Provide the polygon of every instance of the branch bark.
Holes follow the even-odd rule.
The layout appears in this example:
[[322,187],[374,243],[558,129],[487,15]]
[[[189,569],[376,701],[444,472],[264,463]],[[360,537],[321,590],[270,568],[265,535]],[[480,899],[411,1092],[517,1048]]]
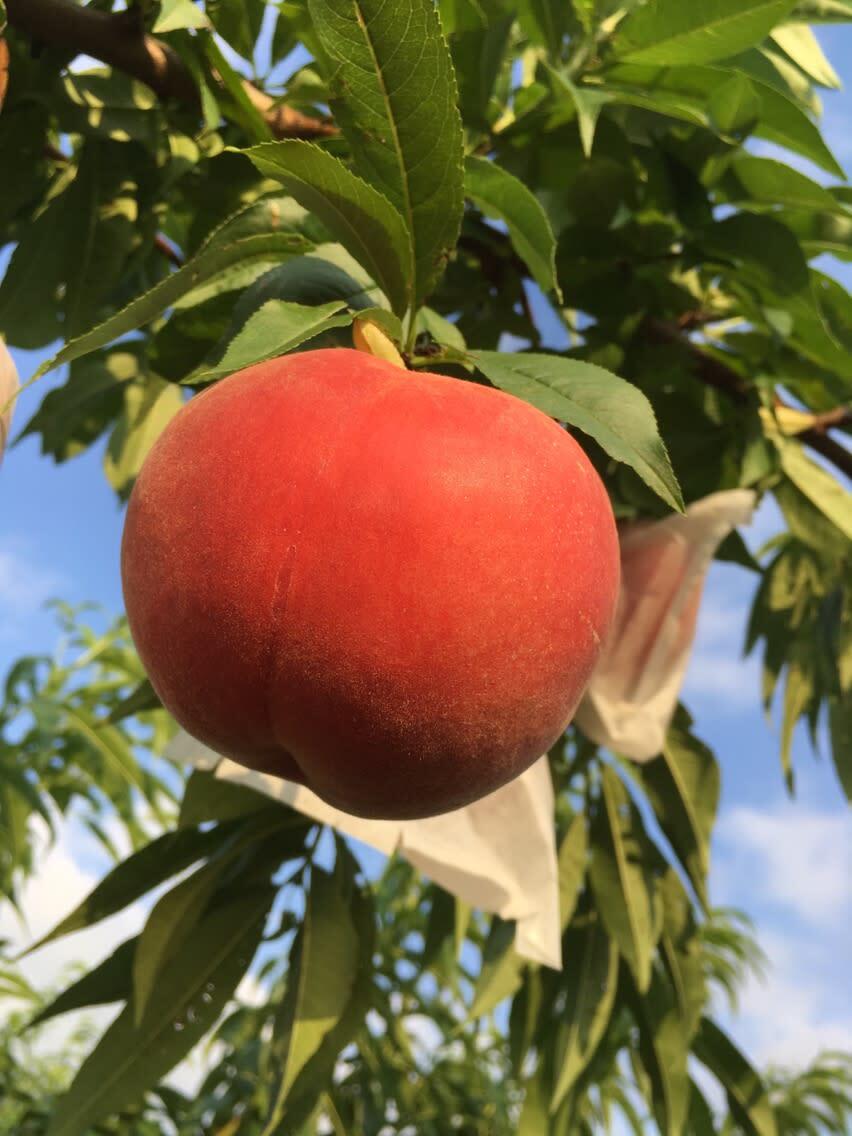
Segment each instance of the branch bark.
[[[173,99],[196,107],[199,102],[198,91],[192,75],[179,55],[166,43],[140,29],[135,19],[129,19],[127,12],[110,13],[80,6],[71,0],[6,0],[8,23],[33,41],[71,49],[77,54],[87,54],[145,83],[160,99]],[[267,121],[274,136],[280,138],[317,138],[336,134],[336,128],[329,123],[276,103],[272,97],[244,79],[244,87],[248,96]]]

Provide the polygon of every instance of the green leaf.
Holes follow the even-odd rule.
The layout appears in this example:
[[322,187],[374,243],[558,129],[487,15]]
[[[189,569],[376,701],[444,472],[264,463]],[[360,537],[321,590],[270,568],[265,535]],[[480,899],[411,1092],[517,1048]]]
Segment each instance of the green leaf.
[[565,422],[589,435],[613,458],[632,467],[647,485],[676,510],[683,511],[682,496],[663,442],[659,435],[653,409],[644,394],[631,384],[600,367],[574,359],[552,355],[476,352],[471,355],[475,363],[495,386],[528,402],[552,417]]
[[58,938],[94,924],[128,906],[152,889],[213,852],[231,836],[235,826],[220,825],[216,828],[202,832],[192,829],[184,829],[158,838],[117,865],[72,912],[30,948],[29,953]]
[[454,916],[454,940],[455,958],[460,961],[463,948],[469,927],[472,913],[470,904],[457,896],[453,900]]
[[76,336],[96,322],[106,297],[117,282],[130,252],[137,240],[138,207],[133,184],[114,159],[114,149],[106,144],[91,139],[85,146],[65,207],[76,220],[69,233],[65,276],[64,319],[63,333],[66,339]]
[[661,954],[671,981],[682,1022],[685,1043],[690,1041],[698,1027],[707,999],[704,949],[693,914],[691,902],[675,870],[669,867],[660,886],[663,902],[663,930],[660,942]]
[[796,0],[707,0],[700,4],[685,4],[680,0],[654,0],[630,15],[620,25],[615,44],[618,55],[623,59],[643,64],[684,66],[692,64],[703,64],[727,58],[761,42],[793,9]]
[[786,95],[758,77],[742,60],[749,58],[749,52],[726,66],[673,66],[665,68],[622,64],[611,67],[607,73],[607,88],[621,99],[703,125],[708,125],[708,109],[724,84],[732,78],[732,68],[746,73],[760,101],[760,115],[753,129],[756,136],[784,147],[807,158],[833,175],[845,180],[844,171],[826,144],[818,128],[802,107]]
[[577,813],[573,818],[560,845],[558,853],[558,864],[561,926],[564,931],[572,919],[584,884],[588,859],[588,830],[584,813]]
[[80,1069],[70,1089],[60,1101],[48,1131],[48,1136],[80,1136],[99,1120],[137,1100],[189,1052],[213,1025],[249,966],[258,945],[274,890],[266,886],[218,907],[199,923],[162,975],[142,1023],[134,1024],[132,1006],[127,1006],[105,1033]]
[[[178,822],[180,828],[194,827],[210,821],[226,821],[235,819],[270,808],[272,803],[269,797],[245,786],[216,777],[213,773],[195,768],[187,781],[182,800]],[[298,814],[291,812],[279,804],[277,808],[291,819],[306,824],[310,823]]]
[[356,883],[357,864],[343,841],[338,839],[338,859],[335,872],[338,888],[347,905],[352,926],[357,934],[355,961],[356,972],[351,995],[336,1025],[326,1033],[317,1051],[306,1063],[294,1083],[288,1099],[284,1121],[276,1131],[275,1136],[289,1136],[309,1115],[317,1100],[332,1082],[340,1054],[362,1028],[368,1013],[375,1001],[372,979],[376,931],[376,918],[369,889],[364,889]]
[[472,23],[453,37],[451,45],[452,59],[459,91],[459,102],[466,125],[485,130],[490,128],[492,100],[497,82],[504,70],[508,45],[514,22],[511,12],[506,14],[495,4],[496,11],[480,27]]
[[761,115],[755,130],[757,136],[782,146],[810,160],[834,176],[845,180],[845,172],[824,140],[820,131],[808,115],[789,98],[766,84],[754,82],[761,100]]
[[152,33],[156,35],[184,28],[201,28],[209,26],[209,22],[205,14],[190,0],[161,0],[158,15],[152,27]]
[[27,1028],[32,1028],[62,1014],[87,1007],[110,1004],[130,997],[132,986],[132,968],[138,937],[133,937],[119,945],[111,955],[60,994],[34,1017]]
[[852,802],[852,700],[847,695],[830,701],[829,707],[829,723],[833,760],[838,779],[844,791],[848,801]]
[[263,142],[272,138],[272,131],[267,121],[253,103],[246,92],[243,78],[233,69],[226,59],[213,36],[208,35],[202,38],[203,50],[215,75],[221,83],[226,104],[225,110],[226,116],[238,123],[252,141]]
[[759,283],[786,297],[794,293],[806,293],[810,300],[810,286],[807,264],[796,238],[778,222],[768,216],[740,212],[708,226],[701,233],[701,243],[707,254],[731,261],[739,274],[744,269],[753,271]]
[[334,70],[330,76],[331,108],[345,135],[358,173],[387,197],[403,219],[410,238],[410,262],[406,272],[413,307],[417,309],[436,284],[458,237],[463,207],[463,141],[453,69],[433,0],[315,0],[307,2],[315,30]]
[[281,1040],[282,1068],[273,1095],[273,1102],[263,1130],[263,1136],[272,1136],[286,1115],[288,1095],[299,1074],[318,1050],[326,1036],[339,1023],[351,996],[358,968],[359,938],[347,905],[334,878],[314,866],[304,920],[292,950],[287,992],[276,1022],[276,1033]]
[[217,31],[242,58],[251,61],[260,31],[265,9],[264,0],[206,0],[205,7]]
[[730,166],[731,181],[726,181],[725,189],[733,201],[751,201],[773,205],[784,205],[789,207],[825,211],[839,210],[838,204],[829,191],[803,174],[791,167],[775,160],[743,154],[735,159]]
[[60,365],[78,358],[150,322],[165,309],[203,281],[212,279],[236,264],[259,260],[264,261],[305,251],[311,244],[298,234],[282,232],[261,235],[203,249],[189,262],[97,327],[70,342],[36,371],[31,382]]
[[193,385],[211,382],[256,363],[280,356],[327,330],[352,324],[353,313],[341,311],[345,307],[341,300],[314,307],[278,300],[269,300],[250,316],[243,327],[232,339],[220,361],[211,367],[203,366],[189,375],[182,382]]
[[576,110],[583,152],[587,158],[591,157],[598,120],[603,107],[615,99],[613,92],[575,85],[564,73],[548,66],[549,74],[558,87],[568,95]]
[[590,880],[598,912],[609,935],[614,939],[631,970],[640,991],[645,992],[650,984],[652,960],[660,928],[660,899],[649,861],[649,847],[639,815],[622,782],[610,767],[603,769],[599,812],[592,825],[592,853]]
[[655,972],[650,986],[645,994],[636,994],[633,1000],[640,1035],[640,1056],[650,1081],[653,1107],[662,1136],[679,1136],[683,1133],[689,1105],[689,1082],[687,1063],[689,1048],[682,1021],[670,992],[659,972]]
[[212,859],[160,898],[154,906],[138,939],[133,962],[133,1011],[136,1026],[143,1020],[169,955],[175,953],[197,924],[229,861],[227,857],[219,856]]
[[517,253],[530,269],[535,280],[545,292],[558,291],[555,262],[556,241],[546,214],[537,199],[523,183],[493,162],[482,158],[468,157],[465,162],[465,193],[487,217],[504,222],[507,226],[511,243]]
[[720,795],[720,774],[718,764],[711,750],[691,735],[673,727],[668,734],[663,754],[641,768],[642,784],[662,829],[682,863],[702,903],[707,904],[706,879],[709,868],[709,843]]
[[67,382],[46,395],[39,408],[23,429],[20,437],[41,433],[41,451],[60,463],[82,452],[98,438],[119,414],[124,404],[124,385],[139,374],[139,356],[130,344],[127,348],[98,353],[72,364]]
[[299,203],[316,214],[352,256],[361,263],[382,288],[396,313],[402,316],[409,305],[414,284],[410,274],[411,246],[403,218],[384,195],[350,171],[341,161],[313,144],[299,141],[281,141],[262,144],[243,151],[261,173],[280,182]]
[[118,723],[136,715],[153,710],[162,709],[162,704],[149,680],[144,679],[129,696],[122,699],[106,720],[110,723]]
[[546,1072],[543,1065],[540,1065],[535,1074],[524,1083],[525,1090],[523,1104],[518,1121],[516,1136],[541,1136],[549,1130],[549,1123]]
[[758,122],[762,103],[753,83],[744,75],[737,74],[721,84],[712,95],[708,104],[708,110],[711,121],[717,130],[726,135],[744,135],[750,132]]
[[785,53],[808,77],[821,86],[839,90],[842,86],[841,80],[826,57],[818,40],[809,26],[805,23],[788,23],[774,29],[771,37]]
[[563,941],[565,1006],[561,1013],[555,1045],[554,1070],[554,1083],[550,1106],[551,1113],[556,1112],[588,1064],[606,1032],[614,1008],[617,986],[619,953],[616,945],[607,935],[597,917],[591,915],[582,926],[569,928]]
[[125,407],[110,437],[104,460],[104,471],[111,485],[123,498],[128,495],[149,451],[167,425],[184,405],[184,394],[179,387],[156,378],[151,378],[143,382],[133,382],[125,387]]
[[[96,718],[88,708],[68,703],[59,705],[58,731],[77,738],[91,754],[102,762],[105,770],[117,775],[119,780],[133,786],[143,792],[142,779],[139,766],[123,733],[103,719]],[[57,708],[52,704],[43,704],[41,698],[35,698],[30,706],[37,712],[40,705],[44,705],[49,714]]]
[[379,306],[382,298],[379,289],[346,251],[340,245],[326,245],[319,247],[311,254],[290,259],[284,264],[265,273],[246,290],[234,305],[230,328],[225,338],[231,338],[262,305],[270,300],[281,300],[293,303],[316,306],[340,299],[349,309],[358,310]]
[[559,59],[567,27],[567,18],[568,4],[563,0],[520,0],[518,7],[518,14],[522,29],[532,40],[547,48],[549,54],[555,59]]
[[695,1055],[713,1074],[725,1090],[733,1118],[747,1136],[778,1136],[774,1112],[759,1076],[728,1037],[709,1018],[704,1018],[693,1046]]
[[849,539],[852,540],[852,495],[846,490],[826,471],[806,456],[801,446],[791,440],[779,444],[782,468],[793,483],[824,516]]
[[807,654],[802,658],[794,648],[794,652],[788,663],[784,697],[781,733],[781,760],[789,793],[794,792],[794,776],[792,762],[792,749],[794,729],[798,721],[804,714],[811,703],[814,693],[814,679],[812,659],[808,658]]
[[475,986],[474,997],[469,1013],[471,1020],[491,1013],[502,1001],[514,994],[521,984],[523,968],[528,964],[514,951],[515,924],[494,916],[484,949],[481,969]]
[[456,918],[454,899],[448,892],[436,885],[430,887],[431,899],[425,932],[425,939],[422,957],[423,968],[431,967],[443,952],[443,948],[450,940],[454,933]]

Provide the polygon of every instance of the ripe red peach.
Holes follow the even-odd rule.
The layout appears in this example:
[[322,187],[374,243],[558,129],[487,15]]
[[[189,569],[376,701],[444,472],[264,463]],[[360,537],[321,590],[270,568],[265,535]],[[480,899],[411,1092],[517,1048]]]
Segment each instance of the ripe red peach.
[[168,426],[147,458],[130,499],[121,553],[124,591],[132,634],[150,678],[165,706],[193,737],[248,767],[302,782],[334,806],[352,814],[380,818],[416,818],[452,810],[488,794],[520,774],[553,744],[571,719],[612,624],[619,583],[618,537],[605,488],[580,447],[557,423],[521,400],[482,385],[428,373],[404,371],[359,351],[331,349],[294,354],[249,367],[193,398]]

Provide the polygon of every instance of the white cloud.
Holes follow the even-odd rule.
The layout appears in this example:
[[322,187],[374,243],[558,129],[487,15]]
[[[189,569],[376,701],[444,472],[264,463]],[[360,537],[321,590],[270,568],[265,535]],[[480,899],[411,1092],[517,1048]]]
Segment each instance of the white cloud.
[[61,573],[39,563],[34,557],[30,544],[20,537],[3,537],[0,543],[0,640],[9,640],[18,637],[28,618],[35,614],[49,598],[65,590],[68,582]]
[[763,933],[760,940],[768,957],[770,969],[766,981],[751,977],[745,985],[740,997],[740,1012],[732,1027],[736,1036],[742,1041],[751,1059],[761,1067],[772,1065],[798,1071],[811,1063],[820,1053],[829,1050],[852,1051],[852,1019],[848,1010],[849,1000],[843,997],[844,975],[834,977],[826,963],[826,944],[807,935],[798,936]]
[[722,814],[717,827],[713,879],[715,902],[747,909],[757,919],[759,941],[769,960],[766,980],[750,977],[741,992],[740,1012],[729,1024],[734,1036],[760,1067],[769,1064],[800,1070],[826,1049],[852,1050],[852,994],[847,964],[852,923],[852,828],[844,811],[818,810],[783,800],[760,809],[739,805]]
[[769,811],[740,806],[723,814],[716,831],[719,842],[733,851],[739,871],[748,873],[751,888],[760,891],[764,900],[805,922],[820,925],[831,925],[849,915],[852,907],[852,829],[845,814],[810,810],[794,803],[784,802]]

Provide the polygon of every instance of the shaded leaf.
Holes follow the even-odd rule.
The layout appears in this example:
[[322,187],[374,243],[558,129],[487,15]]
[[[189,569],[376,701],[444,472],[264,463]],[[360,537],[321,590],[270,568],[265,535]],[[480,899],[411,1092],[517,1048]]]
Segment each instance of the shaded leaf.
[[553,1091],[550,1103],[550,1112],[556,1112],[586,1067],[607,1030],[614,1007],[617,987],[619,953],[616,945],[605,932],[598,917],[592,916],[581,926],[569,928],[563,942],[565,1007],[560,1016],[555,1046]]
[[660,928],[658,887],[649,866],[648,844],[638,813],[621,781],[610,767],[603,769],[599,812],[592,826],[592,853],[590,879],[597,909],[606,930],[615,941],[633,973],[640,991],[645,991],[650,983],[652,958]]
[[653,1105],[662,1136],[679,1136],[683,1133],[689,1106],[690,1083],[687,1070],[687,1060],[689,1048],[682,1021],[670,991],[659,972],[655,972],[650,986],[644,995],[637,993],[632,1001],[639,1028],[641,1061],[649,1077]]
[[31,951],[83,927],[90,926],[126,907],[152,889],[214,851],[230,838],[235,826],[222,825],[217,828],[201,832],[193,829],[185,829],[163,835],[117,865],[89,894],[75,909],[29,949]]
[[62,1014],[81,1008],[107,1004],[130,998],[132,987],[132,968],[138,937],[133,937],[119,945],[107,958],[60,994],[34,1017],[27,1028],[31,1028]]
[[358,936],[348,908],[333,878],[314,866],[305,916],[292,950],[287,992],[276,1022],[277,1048],[281,1055],[281,1072],[274,1091],[272,1104],[264,1129],[264,1136],[274,1133],[287,1113],[287,1099],[294,1082],[307,1063],[317,1052],[325,1037],[340,1021],[349,1001],[358,968]]
[[86,1059],[54,1115],[48,1131],[49,1136],[79,1136],[95,1122],[136,1100],[187,1054],[215,1022],[250,964],[262,934],[265,918],[274,893],[271,888],[261,888],[217,908],[198,924],[162,975],[142,1023],[135,1025],[131,1005],[125,1008]]
[[382,288],[396,313],[402,316],[411,302],[414,282],[411,276],[411,242],[402,217],[383,194],[354,174],[338,159],[312,144],[299,141],[281,141],[261,144],[244,151],[260,172],[279,181],[303,206],[316,214],[352,256],[361,263]]
[[280,356],[329,329],[349,325],[352,321],[352,313],[342,311],[344,305],[341,300],[314,307],[278,300],[269,300],[254,312],[228,345],[220,360],[213,366],[203,366],[183,379],[186,384],[196,385],[211,382],[257,363]]
[[583,813],[578,813],[573,818],[558,850],[558,864],[561,926],[563,930],[568,926],[573,916],[584,884],[588,859],[588,833],[586,817]]
[[255,260],[266,261],[282,256],[305,251],[311,245],[299,234],[283,232],[250,237],[223,245],[216,244],[202,250],[192,260],[97,327],[73,340],[37,369],[33,380],[62,364],[78,358],[148,323],[201,282],[219,275],[230,266]]
[[725,1090],[733,1118],[747,1136],[776,1136],[777,1130],[774,1113],[759,1076],[741,1053],[722,1030],[708,1018],[703,1018],[699,1032],[694,1043],[694,1051],[699,1060],[710,1070]]
[[709,843],[720,795],[720,774],[718,764],[711,750],[693,736],[674,727],[668,733],[663,755],[643,766],[641,772],[642,783],[662,829],[687,871],[698,896],[707,905],[706,879],[709,868]]
[[489,1014],[503,1001],[514,994],[521,984],[523,967],[528,963],[514,951],[515,923],[494,916],[484,949],[481,969],[475,986],[474,997],[469,1013],[471,1019]]

